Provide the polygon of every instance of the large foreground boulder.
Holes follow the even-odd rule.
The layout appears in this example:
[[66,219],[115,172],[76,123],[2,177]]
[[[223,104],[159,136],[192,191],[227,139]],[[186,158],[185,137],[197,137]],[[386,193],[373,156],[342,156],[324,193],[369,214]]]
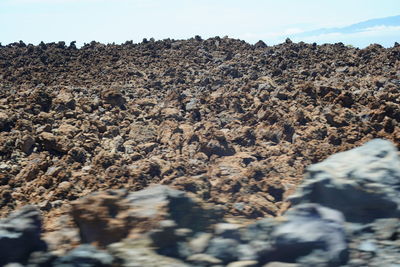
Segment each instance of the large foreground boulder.
[[370,222],[377,218],[395,217],[399,216],[400,193],[400,161],[396,147],[391,142],[381,139],[375,139],[360,147],[344,152],[333,155],[324,161],[320,163],[308,167],[304,183],[290,200],[295,205],[301,203],[317,203],[341,211],[349,222]]
[[0,267],[8,263],[15,262],[24,263],[32,252],[46,250],[46,244],[41,239],[41,216],[39,211],[33,206],[26,206],[21,209],[13,213],[7,218],[0,220]]

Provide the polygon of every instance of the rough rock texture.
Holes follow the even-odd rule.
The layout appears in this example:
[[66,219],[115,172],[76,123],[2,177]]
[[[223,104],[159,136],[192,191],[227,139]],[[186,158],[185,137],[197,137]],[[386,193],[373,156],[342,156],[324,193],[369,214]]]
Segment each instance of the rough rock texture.
[[60,207],[91,192],[108,189],[139,190],[152,183],[167,184],[196,194],[206,201],[222,205],[231,214],[254,218],[278,214],[287,207],[282,201],[301,181],[304,168],[333,154],[356,146],[375,137],[383,137],[400,144],[399,120],[400,46],[386,49],[376,44],[360,50],[339,44],[318,46],[313,44],[287,42],[276,46],[267,46],[261,41],[254,46],[238,40],[217,37],[206,40],[199,38],[180,40],[145,41],[139,44],[107,45],[93,42],[78,49],[74,44],[52,43],[35,46],[20,42],[0,47],[0,214],[4,216],[16,208],[28,203],[39,205],[45,213],[45,228],[51,231],[54,218],[60,214]]
[[[396,150],[384,141],[377,141],[309,168],[305,183],[291,203],[295,211],[298,203],[316,202],[326,206],[316,208],[318,216],[284,214],[289,205],[285,200],[303,180],[303,172],[307,166],[322,161],[335,153],[351,149],[377,137],[384,138],[400,146],[399,122],[400,45],[389,48],[373,45],[361,50],[340,44],[320,45],[288,42],[271,47],[262,42],[252,45],[242,41],[218,37],[205,40],[198,37],[187,40],[144,40],[141,44],[105,45],[94,42],[77,49],[73,42],[68,46],[63,42],[33,46],[20,42],[0,47],[0,216],[5,217],[28,203],[37,206],[43,214],[44,228],[43,238],[48,243],[50,251],[35,251],[27,243],[19,248],[24,251],[15,261],[21,264],[44,265],[59,261],[81,243],[93,243],[100,252],[112,255],[115,264],[129,266],[131,260],[136,266],[155,265],[195,265],[200,266],[270,264],[312,266],[342,264],[346,259],[342,252],[349,254],[348,266],[389,265],[400,261],[396,255],[398,251],[398,173]],[[269,255],[282,247],[307,243],[311,237],[309,249],[286,258],[273,259]],[[345,217],[346,247],[338,222],[329,221],[321,211],[328,207],[342,211]],[[339,239],[330,239],[322,235],[322,227],[333,231]],[[147,241],[131,252],[130,246],[138,237]],[[314,234],[306,237],[299,234],[312,225],[316,225]],[[285,215],[279,219],[265,219],[249,224],[248,219],[278,216]],[[304,228],[288,227],[305,219]],[[204,203],[216,206],[216,213],[211,212]],[[152,184],[168,185],[164,187],[144,189]],[[225,220],[220,220],[220,210],[225,212]],[[173,204],[178,199],[184,206]],[[286,229],[282,236],[277,229]]]
[[162,242],[162,238],[171,241],[165,229],[169,228],[174,231],[181,228],[189,229],[192,231],[203,231],[210,227],[212,223],[221,219],[223,215],[221,211],[213,207],[207,207],[194,199],[187,196],[185,192],[172,189],[164,185],[154,185],[142,190],[135,192],[129,193],[124,190],[118,190],[95,193],[76,201],[72,205],[72,216],[80,231],[81,242],[90,243],[95,242],[100,245],[104,246],[121,240],[126,237],[147,232],[151,230],[159,230],[152,233],[153,239]]

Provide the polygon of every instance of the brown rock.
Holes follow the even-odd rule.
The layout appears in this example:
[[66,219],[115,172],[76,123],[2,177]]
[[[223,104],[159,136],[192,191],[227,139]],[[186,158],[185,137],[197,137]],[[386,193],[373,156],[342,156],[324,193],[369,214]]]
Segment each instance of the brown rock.
[[185,195],[184,192],[172,189],[166,186],[156,185],[140,191],[127,194],[127,192],[122,190],[92,194],[73,203],[71,213],[75,222],[79,228],[82,242],[95,242],[103,246],[121,240],[129,235],[134,236],[138,234],[146,232],[152,229],[156,229],[161,221],[170,220],[174,221],[178,228],[189,228],[197,231],[205,230],[216,219],[221,215],[219,211],[205,208],[195,200]]

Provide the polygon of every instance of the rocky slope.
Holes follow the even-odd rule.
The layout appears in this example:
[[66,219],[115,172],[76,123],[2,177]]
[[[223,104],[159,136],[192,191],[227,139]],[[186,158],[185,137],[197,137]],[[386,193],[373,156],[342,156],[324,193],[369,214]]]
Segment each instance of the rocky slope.
[[154,185],[142,190],[131,192],[123,189],[94,193],[73,202],[69,215],[76,225],[75,229],[62,228],[57,235],[64,235],[67,231],[73,234],[79,230],[79,241],[84,244],[68,251],[59,252],[60,245],[41,240],[41,224],[39,210],[32,206],[26,206],[0,222],[0,265],[16,262],[25,266],[183,266],[274,267],[329,266],[397,266],[400,259],[398,251],[400,247],[400,160],[398,151],[388,140],[376,139],[358,148],[337,154],[307,168],[305,181],[289,199],[293,206],[282,217],[262,219],[248,224],[229,223],[223,216],[223,211],[215,206],[206,204],[184,192],[162,185]]
[[[288,207],[285,200],[302,180],[305,167],[323,160],[332,154],[352,148],[376,137],[382,137],[400,145],[400,118],[400,45],[387,49],[375,44],[361,50],[340,44],[319,46],[314,44],[292,43],[289,39],[283,44],[270,47],[261,42],[251,45],[239,40],[217,37],[203,41],[199,36],[189,40],[144,41],[140,44],[106,45],[94,42],[77,49],[72,42],[68,47],[62,42],[32,46],[20,42],[0,47],[0,215],[4,217],[14,210],[28,204],[35,204],[44,215],[44,227],[46,235],[61,251],[81,242],[74,230],[74,223],[67,214],[73,209],[72,201],[96,191],[111,189],[124,189],[128,192],[140,190],[151,184],[162,184],[184,191],[209,204],[233,221],[278,215]],[[72,231],[65,235],[59,235],[59,230],[68,226]]]

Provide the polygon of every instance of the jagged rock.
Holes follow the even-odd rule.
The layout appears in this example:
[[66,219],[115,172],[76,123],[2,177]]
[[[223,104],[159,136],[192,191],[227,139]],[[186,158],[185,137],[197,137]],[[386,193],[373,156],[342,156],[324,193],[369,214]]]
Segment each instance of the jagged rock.
[[322,162],[308,167],[304,183],[295,195],[289,199],[294,204],[311,202],[342,211],[347,220],[353,222],[368,222],[377,218],[394,217],[399,216],[400,193],[400,160],[398,156],[396,147],[388,141],[377,139],[367,143],[362,146],[349,151],[336,154]]
[[122,107],[125,105],[126,101],[126,100],[119,90],[114,88],[110,89],[112,88],[102,91],[101,95],[102,99],[104,99],[105,102],[112,105]]
[[32,148],[35,143],[35,141],[33,137],[29,135],[25,135],[21,140],[20,145],[21,149],[24,153],[29,154],[32,152]]
[[45,242],[41,240],[41,216],[39,210],[32,206],[24,206],[23,208],[13,213],[7,218],[0,220],[0,265],[4,265],[11,262],[25,263],[31,253],[35,251],[42,251],[47,249]]
[[66,137],[62,136],[56,136],[51,133],[45,132],[44,132],[39,135],[39,140],[42,144],[44,149],[49,151],[53,151],[63,153],[67,153],[69,149],[71,146],[71,144]]

